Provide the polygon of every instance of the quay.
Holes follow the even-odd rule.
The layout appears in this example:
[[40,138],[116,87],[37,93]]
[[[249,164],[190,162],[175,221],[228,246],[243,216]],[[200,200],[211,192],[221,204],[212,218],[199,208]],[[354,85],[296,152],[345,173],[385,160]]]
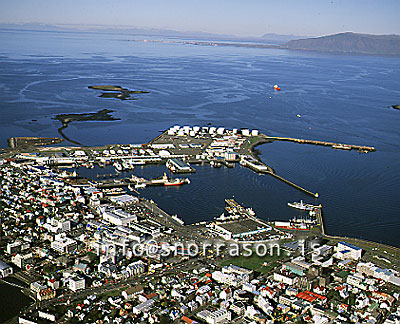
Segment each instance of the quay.
[[318,193],[314,193],[292,182],[274,173],[267,173],[270,175],[284,182],[297,189],[317,198],[319,197],[319,195]]
[[276,174],[274,170],[270,167],[262,162],[258,160],[257,160],[251,156],[244,156],[240,162],[243,166],[247,167],[252,170],[258,173],[269,175],[270,175],[283,182],[287,184],[316,198],[318,199],[319,195],[318,193],[314,193],[288,180]]
[[262,134],[263,137],[268,140],[287,141],[293,142],[301,144],[309,144],[325,146],[329,146],[335,149],[350,150],[357,150],[364,153],[376,151],[375,147],[366,146],[362,146],[350,144],[346,144],[330,142],[321,141],[315,140],[301,139],[285,137],[273,137]]

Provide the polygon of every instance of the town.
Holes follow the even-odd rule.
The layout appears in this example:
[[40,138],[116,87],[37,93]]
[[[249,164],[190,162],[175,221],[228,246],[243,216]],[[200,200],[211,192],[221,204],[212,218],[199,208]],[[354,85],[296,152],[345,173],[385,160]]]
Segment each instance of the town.
[[[266,323],[400,323],[400,293],[399,252],[397,248],[366,241],[331,236],[324,232],[322,206],[311,206],[305,218],[286,221],[268,221],[258,218],[255,210],[226,196],[224,214],[215,216],[212,221],[187,224],[177,216],[169,215],[154,202],[137,194],[143,185],[191,185],[189,181],[179,181],[165,177],[161,179],[116,178],[121,170],[133,170],[137,165],[164,164],[174,173],[191,174],[198,163],[207,163],[214,167],[232,168],[237,163],[254,171],[274,175],[276,171],[258,160],[253,150],[254,146],[269,140],[256,130],[207,127],[173,126],[148,144],[122,144],[103,147],[18,147],[4,153],[0,164],[0,257],[0,276],[4,282],[20,286],[23,292],[33,300],[11,323]],[[96,163],[100,167],[114,168],[114,173],[106,172],[95,179],[79,177],[79,168],[93,168]]]

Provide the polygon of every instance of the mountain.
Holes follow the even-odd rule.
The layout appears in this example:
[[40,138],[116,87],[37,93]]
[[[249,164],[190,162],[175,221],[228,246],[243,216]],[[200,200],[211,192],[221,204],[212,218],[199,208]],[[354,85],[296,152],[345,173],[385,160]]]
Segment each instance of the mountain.
[[291,40],[302,38],[302,36],[273,34],[273,33],[266,34],[260,37],[252,36],[240,36],[223,34],[219,34],[197,31],[181,31],[165,29],[149,28],[142,28],[133,26],[109,25],[97,25],[53,24],[53,25],[37,23],[11,24],[0,23],[0,29],[13,30],[38,31],[74,32],[91,32],[117,34],[166,37],[203,40],[227,41],[240,42],[245,42],[266,44],[284,44]]
[[285,35],[272,33],[268,33],[261,36],[261,39],[272,42],[277,42],[286,43],[292,40],[294,40],[301,39],[307,37],[307,38],[310,36],[300,36],[289,34],[291,35]]
[[368,54],[391,55],[400,55],[400,35],[379,35],[361,34],[349,32],[345,33],[342,33],[314,38],[308,38],[304,39],[292,40],[282,46],[283,48],[299,50],[305,50],[328,51],[335,52],[358,53]]

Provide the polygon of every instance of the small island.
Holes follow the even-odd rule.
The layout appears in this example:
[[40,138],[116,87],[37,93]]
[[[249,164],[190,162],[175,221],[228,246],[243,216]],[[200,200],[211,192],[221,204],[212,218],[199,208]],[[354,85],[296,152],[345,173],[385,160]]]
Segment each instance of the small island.
[[96,85],[87,87],[90,89],[105,91],[98,97],[109,98],[114,98],[122,100],[137,100],[137,98],[131,98],[132,93],[133,94],[141,94],[150,93],[147,91],[135,90],[131,90],[124,88],[120,86],[106,85]]
[[392,105],[391,108],[395,109],[400,110],[400,105]]
[[71,122],[90,121],[113,121],[120,120],[120,118],[113,117],[110,113],[114,110],[104,109],[97,112],[88,113],[74,114],[62,114],[56,115],[55,119],[61,121],[62,125],[58,130],[59,134],[66,140],[75,144],[81,145],[80,143],[70,139],[63,132],[64,128],[65,130]]

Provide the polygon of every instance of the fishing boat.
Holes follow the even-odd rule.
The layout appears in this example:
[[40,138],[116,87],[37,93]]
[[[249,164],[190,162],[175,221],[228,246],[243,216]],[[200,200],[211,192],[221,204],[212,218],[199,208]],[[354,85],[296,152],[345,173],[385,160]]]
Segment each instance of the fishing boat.
[[273,86],[274,90],[280,91],[282,89],[278,86],[280,85],[275,85]]

